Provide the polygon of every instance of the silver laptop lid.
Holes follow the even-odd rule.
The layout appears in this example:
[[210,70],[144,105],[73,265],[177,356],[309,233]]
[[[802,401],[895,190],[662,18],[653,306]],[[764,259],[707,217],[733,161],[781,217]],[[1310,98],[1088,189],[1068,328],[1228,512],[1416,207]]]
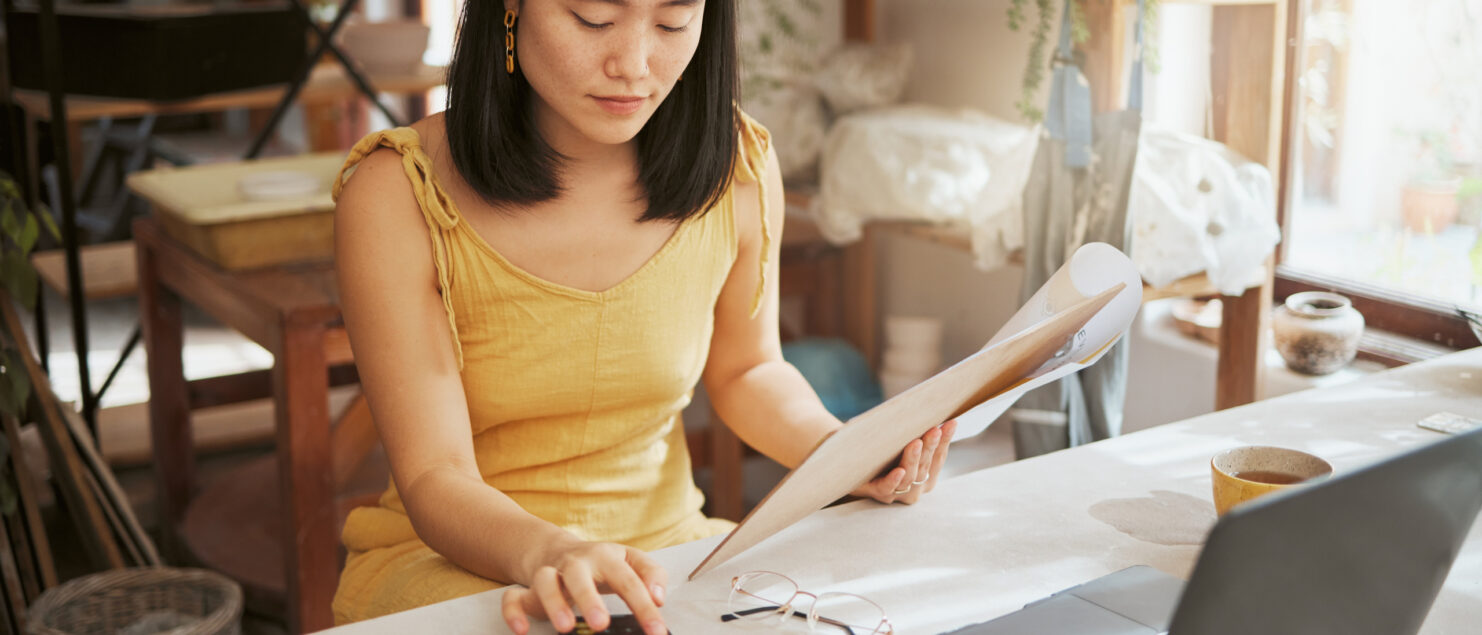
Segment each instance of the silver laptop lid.
[[1229,511],[1211,532],[1177,608],[1170,631],[1173,635],[1300,634],[1417,633],[1482,505],[1482,429],[1440,441],[1328,481],[1271,495]]

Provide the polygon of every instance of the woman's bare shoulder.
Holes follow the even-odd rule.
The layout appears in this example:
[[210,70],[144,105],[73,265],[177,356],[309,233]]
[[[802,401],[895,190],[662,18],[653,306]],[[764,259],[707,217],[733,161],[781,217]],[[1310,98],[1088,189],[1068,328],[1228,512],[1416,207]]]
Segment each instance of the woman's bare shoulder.
[[[435,279],[430,264],[431,253],[427,240],[408,240],[413,236],[427,232],[426,224],[400,154],[393,148],[381,148],[364,157],[343,187],[335,208],[335,250],[342,286],[354,278],[367,276],[385,280],[421,281],[430,284]],[[394,267],[386,267],[386,263],[402,263]]]
[[356,164],[355,169],[347,178],[337,200],[336,208],[342,217],[345,209],[354,209],[358,214],[371,213],[379,216],[382,210],[405,209],[408,204],[415,206],[416,202],[414,192],[403,164],[401,154],[393,148],[382,147],[368,154]]

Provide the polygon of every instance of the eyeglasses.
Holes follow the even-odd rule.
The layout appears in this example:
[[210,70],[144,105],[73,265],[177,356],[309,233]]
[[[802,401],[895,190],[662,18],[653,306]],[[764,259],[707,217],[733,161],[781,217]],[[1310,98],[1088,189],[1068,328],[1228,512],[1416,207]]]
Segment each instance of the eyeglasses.
[[[779,625],[790,616],[806,620],[810,631],[815,631],[819,622],[835,627],[851,635],[893,635],[893,626],[886,617],[883,608],[869,599],[851,593],[831,592],[816,594],[799,590],[797,583],[783,574],[767,571],[752,571],[733,578],[728,603],[728,613],[720,618],[726,622],[741,620],[767,622]],[[801,609],[800,601],[805,597],[807,602],[806,612]]]

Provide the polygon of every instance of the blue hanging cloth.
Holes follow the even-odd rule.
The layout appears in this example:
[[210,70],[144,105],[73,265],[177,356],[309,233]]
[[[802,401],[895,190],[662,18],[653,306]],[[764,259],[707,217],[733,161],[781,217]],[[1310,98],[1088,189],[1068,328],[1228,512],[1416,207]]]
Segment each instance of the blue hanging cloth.
[[1053,62],[1052,88],[1046,116],[1046,126],[1050,137],[1065,142],[1065,166],[1082,168],[1090,165],[1092,154],[1092,99],[1089,83],[1074,60],[1071,41],[1072,29],[1072,0],[1066,0],[1063,11],[1058,45]]
[[[1141,1],[1126,110],[1092,114],[1089,87],[1070,57],[1070,5],[1067,1],[1047,118],[1049,138],[1041,140],[1024,194],[1024,273],[1020,301],[1027,301],[1082,243],[1093,241],[1105,242],[1126,252],[1131,249],[1132,231],[1127,207],[1141,124]],[[1120,341],[1093,366],[1024,395],[1011,412],[1016,456],[1023,458],[1118,435],[1122,427],[1127,367],[1127,344]]]
[[1134,41],[1132,66],[1129,81],[1129,92],[1127,100],[1127,110],[1140,112],[1142,108],[1143,93],[1144,49],[1144,32],[1145,0],[1137,0],[1137,14],[1134,29]]

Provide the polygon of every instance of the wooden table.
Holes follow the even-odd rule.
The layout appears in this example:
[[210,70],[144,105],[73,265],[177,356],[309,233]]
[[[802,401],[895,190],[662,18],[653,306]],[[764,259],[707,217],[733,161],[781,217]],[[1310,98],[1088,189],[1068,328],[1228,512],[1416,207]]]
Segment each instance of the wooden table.
[[[785,572],[807,590],[857,592],[882,604],[900,635],[943,632],[1003,615],[1049,594],[1132,565],[1143,564],[1187,578],[1215,516],[1210,499],[1209,457],[1229,447],[1248,444],[1273,444],[1306,450],[1328,459],[1340,473],[1443,437],[1414,425],[1417,420],[1440,410],[1482,418],[1482,347],[1375,374],[1351,383],[1296,393],[950,479],[912,507],[857,502],[820,511],[690,583],[684,578],[720,539],[698,541],[655,552],[671,576],[664,616],[675,633],[764,632],[745,622],[721,623],[730,577],[752,569]],[[335,635],[376,635],[413,632],[507,634],[500,615],[500,589],[335,629]],[[1475,633],[1482,622],[1482,525],[1473,528],[1421,631],[1428,635]],[[531,632],[552,633],[544,623]]]
[[338,297],[330,262],[244,272],[221,271],[163,233],[158,221],[143,217],[134,223],[140,304],[151,394],[150,419],[165,547],[178,558],[185,551],[179,528],[195,491],[190,421],[190,403],[182,363],[182,301],[189,302],[267,349],[275,358],[271,381],[275,410],[279,487],[283,513],[284,570],[287,575],[287,613],[291,632],[314,631],[332,624],[330,604],[338,579],[336,516],[331,483],[328,396],[330,366],[353,361],[338,307]]

